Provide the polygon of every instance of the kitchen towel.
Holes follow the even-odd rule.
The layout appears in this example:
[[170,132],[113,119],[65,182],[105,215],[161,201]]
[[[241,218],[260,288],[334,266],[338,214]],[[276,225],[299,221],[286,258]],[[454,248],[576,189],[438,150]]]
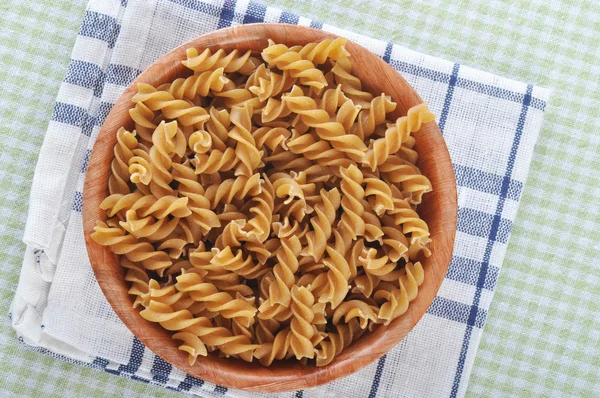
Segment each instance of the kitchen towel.
[[11,309],[12,323],[23,343],[50,354],[116,374],[203,396],[279,396],[275,394],[253,394],[217,386],[189,376],[167,364],[143,346],[118,319],[101,292],[89,264],[83,236],[81,212],[83,180],[94,140],[111,107],[133,79],[159,57],[195,36],[232,25],[261,22],[281,22],[316,27],[344,36],[364,46],[380,56],[402,74],[436,113],[453,161],[459,191],[459,219],[453,258],[446,278],[435,300],[415,329],[394,349],[375,363],[350,376],[317,388],[278,395],[314,397],[460,396],[464,395],[524,185],[549,94],[547,90],[507,79],[314,21],[250,1],[180,0],[91,0],[85,13],[40,154],[31,191],[29,214],[24,237],[27,249],[19,283]]

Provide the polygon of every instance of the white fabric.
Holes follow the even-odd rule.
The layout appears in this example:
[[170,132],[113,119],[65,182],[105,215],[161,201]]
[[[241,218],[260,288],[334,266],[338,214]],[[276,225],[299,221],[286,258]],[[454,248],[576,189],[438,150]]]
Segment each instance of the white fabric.
[[[58,96],[56,108],[41,151],[31,191],[29,215],[24,237],[28,246],[19,284],[11,310],[14,328],[25,343],[129,377],[133,376],[180,390],[206,395],[225,391],[208,383],[189,387],[181,382],[186,375],[175,369],[163,369],[149,350],[143,350],[138,359],[133,336],[113,312],[99,289],[88,261],[82,230],[81,203],[85,164],[99,127],[109,108],[138,73],[174,47],[196,36],[230,24],[260,21],[311,24],[309,20],[291,18],[280,11],[244,1],[142,0],[91,0],[73,51],[70,68]],[[516,211],[542,121],[548,91],[418,53],[330,26],[312,23],[318,27],[348,37],[383,57],[402,73],[436,113],[454,163],[459,186],[459,226],[451,269],[433,306],[411,333],[381,361],[376,362],[353,375],[319,388],[304,391],[302,395],[311,397],[334,396],[460,396],[464,395]],[[236,396],[251,395],[230,389],[226,394]],[[91,79],[95,70],[100,70],[96,80]],[[134,369],[121,366],[136,362]]]

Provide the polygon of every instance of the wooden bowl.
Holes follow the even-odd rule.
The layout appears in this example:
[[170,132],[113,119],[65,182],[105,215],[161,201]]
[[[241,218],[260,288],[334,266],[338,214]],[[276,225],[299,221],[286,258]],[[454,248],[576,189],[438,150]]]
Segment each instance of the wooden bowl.
[[[144,320],[137,309],[132,308],[133,299],[128,294],[129,285],[124,279],[124,271],[109,248],[98,245],[90,237],[97,220],[106,220],[105,212],[99,209],[100,202],[109,194],[107,186],[116,138],[116,131],[122,126],[132,130],[133,125],[128,112],[133,105],[131,99],[135,93],[137,83],[148,83],[157,86],[185,75],[186,68],[180,62],[186,58],[186,49],[191,47],[232,50],[251,50],[259,52],[267,45],[267,38],[290,46],[316,42],[336,35],[316,29],[284,24],[251,24],[215,31],[187,42],[159,59],[140,75],[124,93],[112,109],[98,135],[88,167],[83,196],[83,218],[85,238],[90,261],[100,287],[116,313],[137,338],[151,350],[172,365],[193,376],[227,387],[255,391],[282,391],[314,387],[353,373],[382,356],[403,339],[421,318],[433,300],[445,276],[452,254],[457,221],[457,195],[455,178],[449,154],[437,124],[433,122],[425,124],[416,136],[416,149],[419,154],[418,166],[432,183],[433,191],[425,195],[419,210],[420,215],[429,224],[432,256],[423,260],[425,279],[416,299],[411,303],[407,312],[386,327],[380,327],[364,335],[325,367],[304,366],[294,361],[278,363],[268,367],[235,359],[220,358],[215,355],[200,357],[194,366],[189,366],[187,353],[180,351],[168,331],[157,324]],[[356,74],[371,93],[378,94],[385,91],[398,105],[393,118],[406,114],[408,108],[423,102],[411,86],[392,68],[380,58],[357,44],[348,41],[346,48],[351,54]]]

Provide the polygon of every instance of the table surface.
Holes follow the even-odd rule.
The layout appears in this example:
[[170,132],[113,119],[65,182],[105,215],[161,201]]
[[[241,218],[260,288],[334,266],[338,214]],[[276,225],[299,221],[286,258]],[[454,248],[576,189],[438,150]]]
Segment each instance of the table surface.
[[[546,396],[555,395],[597,396],[600,392],[600,214],[600,142],[598,111],[600,103],[600,8],[596,1],[522,0],[494,0],[482,7],[479,0],[464,0],[459,2],[390,0],[312,2],[308,0],[266,0],[268,4],[433,55],[515,79],[553,89],[545,123],[537,145],[529,177],[469,385],[467,396]],[[61,361],[20,347],[6,315],[17,284],[24,246],[21,240],[27,212],[27,199],[37,156],[86,3],[86,0],[39,1],[11,0],[0,3],[0,221],[0,315],[0,370],[0,389],[15,396],[181,396],[167,390]],[[366,24],[361,15],[369,12],[378,23]]]

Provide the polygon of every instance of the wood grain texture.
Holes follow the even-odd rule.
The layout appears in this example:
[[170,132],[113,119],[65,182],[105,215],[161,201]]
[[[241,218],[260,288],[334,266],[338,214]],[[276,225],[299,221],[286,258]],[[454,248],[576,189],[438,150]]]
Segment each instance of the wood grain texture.
[[[320,30],[284,24],[251,24],[216,31],[194,39],[163,56],[137,78],[116,103],[101,129],[93,150],[86,176],[83,198],[83,216],[85,239],[90,261],[98,282],[111,306],[126,325],[148,348],[168,362],[187,373],[213,383],[233,388],[255,391],[283,391],[313,387],[353,373],[382,356],[403,339],[421,318],[433,300],[444,278],[451,259],[457,222],[457,195],[455,177],[447,148],[436,122],[426,123],[416,137],[416,149],[419,154],[418,167],[432,182],[433,192],[426,194],[418,212],[430,226],[432,257],[422,259],[425,271],[425,280],[416,298],[410,305],[407,313],[394,321],[387,327],[379,327],[364,336],[344,351],[328,366],[319,368],[313,365],[303,366],[294,361],[277,363],[269,368],[235,359],[220,358],[212,354],[205,358],[199,357],[194,367],[188,364],[187,353],[178,350],[171,334],[159,325],[144,320],[132,306],[133,300],[127,293],[129,287],[115,254],[94,242],[90,237],[97,220],[107,220],[99,205],[108,194],[107,186],[116,138],[116,132],[122,125],[130,129],[134,126],[127,111],[133,107],[131,100],[136,91],[136,84],[142,82],[157,86],[191,73],[180,63],[185,59],[185,50],[190,47],[232,50],[232,49],[260,51],[266,46],[268,38],[288,46],[305,44],[337,36]],[[383,60],[361,46],[348,42],[346,47],[352,56],[355,74],[361,79],[365,87],[374,94],[385,93],[398,103],[394,118],[404,115],[409,108],[423,102],[409,84]]]

